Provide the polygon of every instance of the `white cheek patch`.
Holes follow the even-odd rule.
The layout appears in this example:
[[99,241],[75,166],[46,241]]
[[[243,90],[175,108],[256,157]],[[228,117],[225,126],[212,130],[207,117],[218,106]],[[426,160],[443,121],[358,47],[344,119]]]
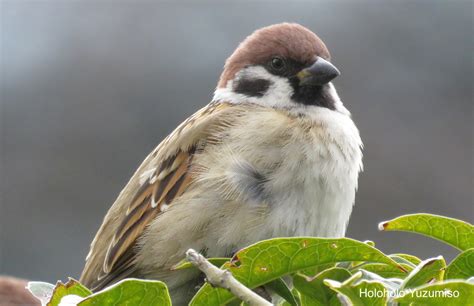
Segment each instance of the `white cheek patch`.
[[267,91],[261,97],[249,96],[243,94],[237,93],[233,91],[233,84],[234,80],[228,81],[226,88],[219,88],[215,91],[213,101],[226,101],[232,103],[255,103],[264,106],[280,108],[286,108],[294,106],[294,102],[290,99],[294,92],[292,87],[287,78],[274,75],[269,72],[264,68],[260,66],[252,66],[239,71],[234,79],[237,81],[242,78],[255,80],[260,79],[266,80],[270,82],[270,85]]
[[[223,101],[236,104],[243,103],[252,103],[268,107],[283,109],[295,114],[310,114],[315,111],[317,112],[322,107],[309,105],[304,105],[292,100],[294,90],[287,78],[274,75],[261,66],[252,66],[239,71],[236,76],[235,80],[242,78],[251,79],[255,80],[260,79],[267,80],[271,84],[263,96],[259,97],[253,96],[248,96],[244,94],[238,93],[233,90],[234,80],[229,80],[225,88],[217,88],[214,94],[213,101]],[[329,94],[334,102],[335,111],[350,117],[350,112],[345,108],[335,89],[333,84],[329,81]]]
[[334,102],[335,110],[345,115],[350,116],[350,113],[343,104],[332,82],[330,82],[328,83],[329,87],[329,94],[332,98]]

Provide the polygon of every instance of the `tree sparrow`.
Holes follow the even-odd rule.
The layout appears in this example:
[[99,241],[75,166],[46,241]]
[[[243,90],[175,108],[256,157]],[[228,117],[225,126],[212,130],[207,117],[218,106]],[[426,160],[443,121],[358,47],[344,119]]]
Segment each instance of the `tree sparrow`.
[[259,29],[244,40],[226,62],[212,102],[187,119],[156,147],[139,167],[108,212],[92,243],[80,281],[95,291],[127,277],[151,278],[164,281],[168,285],[174,303],[178,305],[188,302],[195,290],[199,273],[191,270],[171,271],[172,266],[182,260],[187,249],[193,248],[210,257],[231,256],[236,250],[258,241],[274,237],[303,236],[338,237],[344,236],[354,201],[359,173],[362,167],[361,139],[348,111],[343,105],[330,81],[340,74],[330,61],[330,55],[325,45],[313,32],[298,24],[283,23]]

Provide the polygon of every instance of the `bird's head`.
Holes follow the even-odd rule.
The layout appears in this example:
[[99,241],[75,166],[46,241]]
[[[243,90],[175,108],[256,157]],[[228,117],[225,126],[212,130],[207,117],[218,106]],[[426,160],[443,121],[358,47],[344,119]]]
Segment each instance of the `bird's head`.
[[321,39],[311,31],[298,24],[283,23],[262,28],[256,31],[245,39],[227,60],[215,93],[214,100],[225,100],[237,103],[246,101],[273,107],[289,108],[313,105],[332,109],[336,109],[340,101],[330,81],[340,74],[338,70],[330,61],[330,53]]

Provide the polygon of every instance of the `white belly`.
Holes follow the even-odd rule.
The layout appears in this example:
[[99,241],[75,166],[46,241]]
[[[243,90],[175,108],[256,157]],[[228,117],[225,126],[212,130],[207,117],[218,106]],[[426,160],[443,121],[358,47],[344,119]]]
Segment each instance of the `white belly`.
[[[209,257],[229,256],[235,251],[258,241],[274,237],[308,236],[335,237],[343,236],[353,206],[358,175],[362,165],[361,143],[358,132],[349,116],[326,109],[317,108],[310,118],[296,118],[271,110],[253,110],[238,120],[242,120],[222,133],[219,143],[207,146],[203,153],[195,156],[196,176],[195,182],[185,194],[170,205],[168,210],[160,215],[149,225],[148,232],[160,234],[150,235],[138,254],[142,271],[148,271],[147,277],[165,280],[171,289],[177,288],[195,276],[187,273],[170,273],[169,268],[181,260],[185,251],[190,248],[202,251]],[[247,175],[252,172],[258,173],[257,178]],[[255,185],[261,176],[263,183]]]
[[[241,130],[235,130],[229,133],[229,142],[221,147],[226,149],[215,153],[216,159],[207,161],[211,173],[207,174],[211,180],[217,178],[218,186],[217,198],[223,196],[230,201],[221,204],[218,209],[229,211],[217,218],[217,222],[211,222],[209,228],[214,234],[209,235],[208,243],[216,247],[216,253],[222,253],[221,245],[228,249],[237,249],[264,239],[275,237],[305,236],[338,237],[344,236],[354,202],[358,176],[362,166],[361,141],[357,130],[349,116],[326,109],[317,110],[316,119],[289,118],[278,114],[257,114],[255,120],[248,118],[244,126],[253,126],[250,130],[254,132],[250,135]],[[253,183],[239,168],[253,168],[266,179],[259,191],[264,194],[263,199],[248,194],[256,191],[248,185]],[[317,124],[310,120],[319,120]]]
[[281,173],[279,181],[275,182],[273,191],[275,202],[275,209],[269,214],[268,219],[273,229],[272,236],[308,236],[331,237],[340,237],[344,236],[354,202],[355,192],[357,185],[357,175],[351,174],[351,170],[354,166],[338,157],[325,155],[315,157],[304,162],[291,173],[285,174]]

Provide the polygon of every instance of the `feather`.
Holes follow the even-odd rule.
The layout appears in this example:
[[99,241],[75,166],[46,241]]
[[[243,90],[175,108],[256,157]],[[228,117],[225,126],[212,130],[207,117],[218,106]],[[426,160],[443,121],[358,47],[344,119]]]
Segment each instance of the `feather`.
[[193,156],[199,152],[206,144],[214,144],[217,140],[215,134],[229,126],[229,120],[221,120],[219,114],[237,107],[227,103],[211,103],[186,120],[179,126],[148,156],[119,196],[106,216],[102,225],[93,241],[80,281],[87,286],[98,290],[109,284],[134,274],[134,261],[136,254],[137,242],[151,221],[182,195],[193,182]]

